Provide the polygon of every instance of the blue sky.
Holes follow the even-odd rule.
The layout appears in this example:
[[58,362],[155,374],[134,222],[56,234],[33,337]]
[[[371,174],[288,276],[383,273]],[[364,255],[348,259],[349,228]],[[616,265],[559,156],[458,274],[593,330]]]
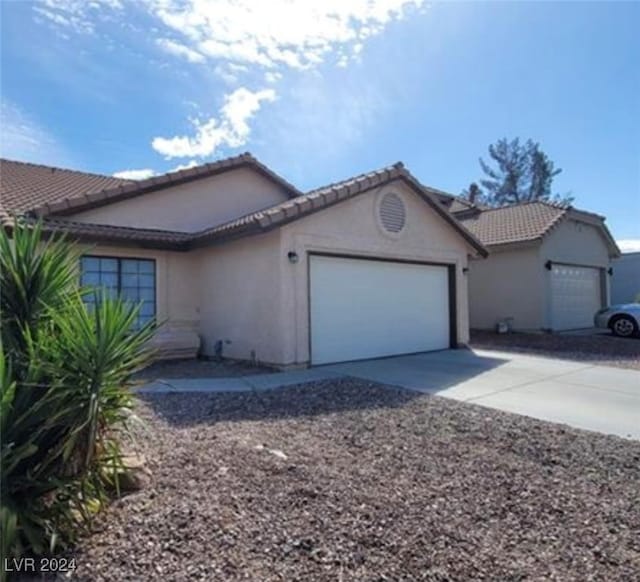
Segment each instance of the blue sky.
[[502,137],[534,138],[563,171],[553,184],[556,191],[573,193],[576,207],[604,214],[617,240],[640,240],[640,39],[640,3],[516,2],[434,3],[397,0],[254,1],[244,0],[153,0],[131,3],[121,0],[46,0],[45,2],[2,2],[2,154],[7,157],[110,174],[135,171],[137,177],[216,159],[248,150],[303,190],[401,160],[424,183],[456,194],[481,175],[478,160],[489,144]]

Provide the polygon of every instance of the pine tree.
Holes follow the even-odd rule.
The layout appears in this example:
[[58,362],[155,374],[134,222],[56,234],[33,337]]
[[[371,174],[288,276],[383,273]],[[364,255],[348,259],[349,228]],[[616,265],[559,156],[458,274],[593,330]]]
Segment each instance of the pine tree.
[[[553,178],[561,172],[561,169],[555,169],[553,161],[540,149],[536,142],[530,152],[530,170],[528,200],[547,200],[558,199],[558,201],[562,201],[561,197],[552,194],[551,189]],[[568,199],[565,201],[569,202],[572,200]]]
[[487,203],[492,206],[501,206],[507,204],[517,203],[523,201],[529,169],[529,157],[528,148],[529,142],[525,145],[520,144],[519,137],[510,142],[505,138],[489,146],[489,155],[498,167],[494,169],[480,157],[479,161],[482,169],[488,178],[480,180],[487,194]]
[[469,199],[472,195],[476,200],[480,198],[484,204],[491,206],[500,206],[538,200],[569,204],[574,199],[569,195],[552,194],[553,179],[561,172],[561,168],[555,168],[554,162],[541,150],[539,144],[529,139],[523,145],[518,137],[510,141],[504,138],[489,146],[488,150],[493,165],[480,158],[479,162],[486,177],[480,181],[484,189],[484,193],[474,184],[477,189],[472,192],[471,187],[462,194]]

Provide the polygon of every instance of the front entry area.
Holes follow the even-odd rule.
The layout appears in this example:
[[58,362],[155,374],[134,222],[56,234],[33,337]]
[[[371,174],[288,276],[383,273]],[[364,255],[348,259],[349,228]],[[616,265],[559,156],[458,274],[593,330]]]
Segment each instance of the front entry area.
[[309,258],[310,350],[313,365],[446,349],[455,344],[455,283],[453,266],[311,254]]

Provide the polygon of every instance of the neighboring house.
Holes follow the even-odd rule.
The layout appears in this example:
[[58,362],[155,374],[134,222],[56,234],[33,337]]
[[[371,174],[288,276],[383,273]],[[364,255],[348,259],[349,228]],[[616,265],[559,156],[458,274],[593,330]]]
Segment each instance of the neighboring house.
[[593,315],[600,308],[609,304],[609,285],[611,260],[619,256],[620,252],[605,224],[603,217],[569,207],[543,202],[532,202],[492,209],[481,209],[459,200],[453,213],[491,252],[486,261],[471,261],[469,266],[470,324],[473,329],[494,329],[499,322],[508,320],[514,330],[530,330],[559,331],[593,327]]
[[621,255],[613,264],[613,273],[611,285],[611,304],[623,304],[633,302],[640,302],[640,252],[629,252]]
[[192,356],[201,340],[201,354],[252,360],[283,367],[333,362],[455,347],[468,341],[467,259],[487,256],[485,246],[453,217],[439,192],[422,186],[400,163],[303,194],[247,153],[233,158],[136,182],[5,160],[0,166],[0,214],[7,229],[13,222],[9,214],[41,219],[48,232],[64,232],[87,246],[80,267],[83,283],[106,287],[142,304],[140,322],[153,318],[164,323],[155,341],[165,355]]

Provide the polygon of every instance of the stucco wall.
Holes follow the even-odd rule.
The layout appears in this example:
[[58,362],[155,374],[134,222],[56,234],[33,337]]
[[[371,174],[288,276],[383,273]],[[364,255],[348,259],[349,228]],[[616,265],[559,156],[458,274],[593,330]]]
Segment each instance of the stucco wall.
[[280,252],[280,234],[277,230],[267,234],[251,237],[217,247],[206,248],[195,252],[198,268],[197,284],[201,293],[200,322],[200,331],[203,341],[203,353],[212,356],[216,354],[216,343],[221,342],[223,357],[258,361],[271,364],[285,364],[282,349],[283,326],[281,292],[282,269],[287,266]]
[[[412,191],[401,182],[395,182],[373,191],[365,193],[328,209],[292,223],[282,228],[281,239],[280,264],[284,267],[280,282],[283,300],[283,350],[286,364],[303,364],[309,361],[308,268],[306,257],[308,252],[320,252],[454,264],[456,268],[457,293],[456,302],[458,320],[457,333],[459,343],[467,343],[468,336],[467,282],[462,270],[467,264],[467,255],[476,252],[447,223],[432,210]],[[387,192],[395,192],[401,195],[407,207],[407,223],[403,232],[397,237],[388,235],[379,224],[377,210],[378,200]],[[295,251],[300,258],[298,264],[291,264],[286,261],[288,251]]]
[[193,232],[234,219],[245,214],[274,205],[287,199],[287,195],[283,188],[249,168],[238,168],[215,176],[172,187],[73,215],[73,220],[92,223]]
[[553,229],[544,239],[541,249],[540,260],[544,262],[548,259],[557,262],[565,262],[571,264],[590,266],[608,267],[610,262],[608,250],[603,237],[595,226],[574,220],[566,220]]
[[84,254],[127,258],[154,259],[156,266],[156,319],[161,325],[154,338],[154,347],[160,350],[162,357],[191,357],[195,355],[199,345],[200,317],[200,289],[196,256],[192,253],[184,253],[105,245],[87,246],[83,248]]
[[[462,271],[467,265],[467,254],[476,254],[466,241],[404,184],[397,182],[364,194],[265,234],[250,237],[222,245],[204,248],[185,253],[105,247],[95,248],[94,253],[157,259],[157,310],[159,319],[168,319],[170,325],[183,321],[197,329],[203,341],[202,353],[215,356],[219,346],[224,357],[246,359],[277,365],[304,365],[309,362],[308,278],[306,255],[311,251],[451,264],[456,266],[456,283],[457,337],[459,344],[468,342],[467,276]],[[404,200],[407,211],[406,228],[398,235],[388,235],[379,224],[377,208],[380,197],[390,191],[398,193]],[[295,251],[301,259],[293,265],[287,258],[288,251]]]
[[[596,267],[601,269],[602,294],[602,305],[609,304],[610,290],[610,277],[605,271],[609,268],[611,261],[609,255],[609,251],[604,238],[598,228],[585,222],[573,220],[566,220],[553,229],[544,239],[540,251],[539,259],[542,267],[547,260],[555,262],[571,264],[589,267]],[[543,313],[543,322],[540,327],[550,330],[553,326],[551,320],[551,272],[545,269],[541,269],[544,276]]]
[[513,317],[513,328],[520,330],[533,330],[541,328],[543,316],[544,270],[540,263],[538,247],[529,247],[509,251],[490,249],[490,256],[484,260],[471,260],[469,266],[469,288],[470,324],[473,329],[493,329],[500,320]]
[[[548,261],[595,267],[606,269],[609,265],[608,249],[603,237],[595,226],[582,222],[567,220],[558,225],[536,246],[511,247],[508,251],[494,246],[488,259],[481,261],[471,261],[469,277],[470,315],[471,328],[482,329],[493,329],[499,320],[512,316],[514,329],[521,331],[551,329],[551,273],[544,265]],[[602,279],[608,297],[608,276]]]

